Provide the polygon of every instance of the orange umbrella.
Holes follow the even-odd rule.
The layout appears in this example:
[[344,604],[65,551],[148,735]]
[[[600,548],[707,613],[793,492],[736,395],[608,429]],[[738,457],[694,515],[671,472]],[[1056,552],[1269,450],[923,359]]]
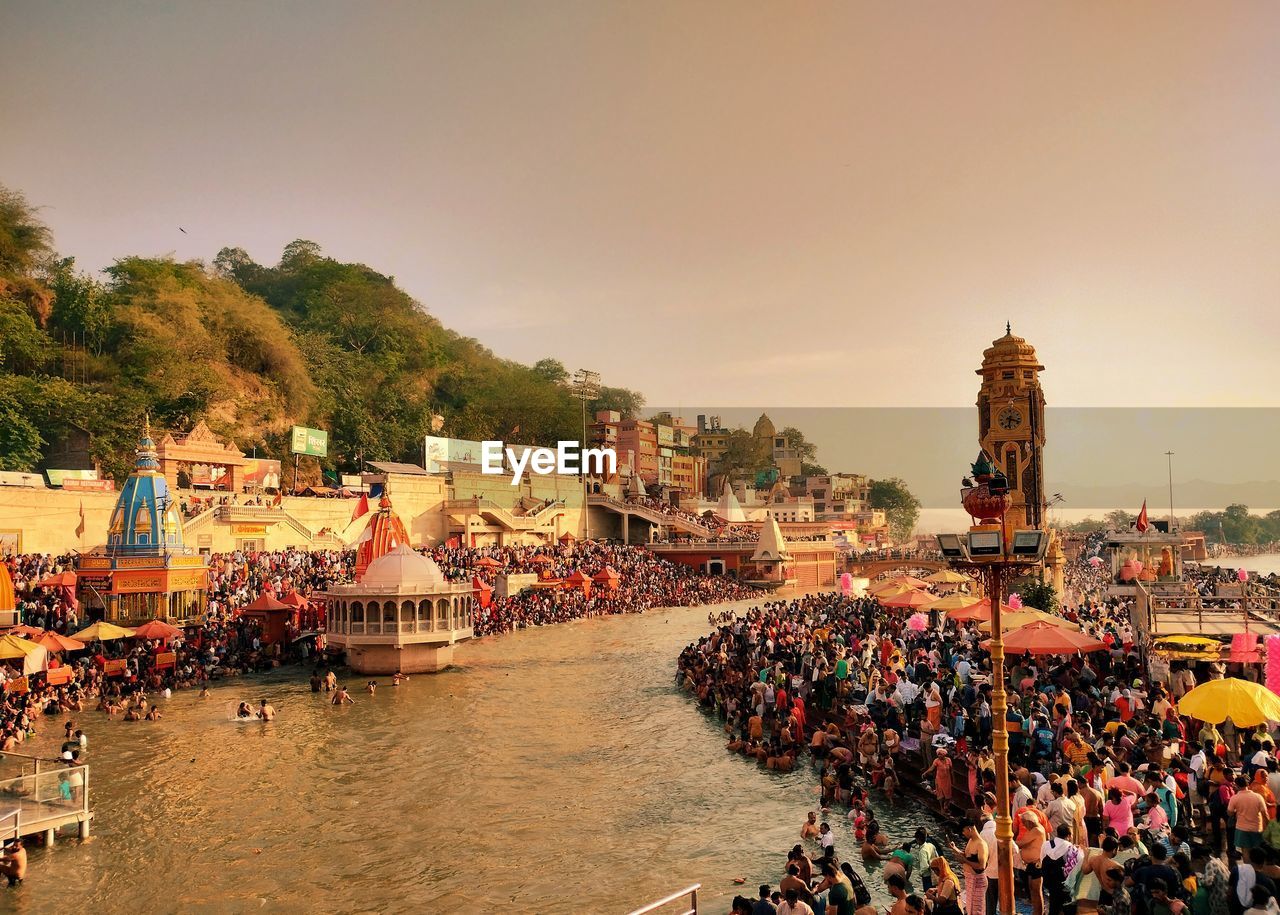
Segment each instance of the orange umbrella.
[[7,634],[23,637],[29,637],[33,638],[42,634],[44,630],[38,627],[34,627],[23,624],[15,626],[8,630]]
[[134,637],[149,640],[166,640],[182,635],[182,630],[158,619],[155,619],[138,627],[134,631]]
[[488,556],[484,556],[475,562],[476,567],[491,568],[499,568],[503,565],[501,563]]
[[545,555],[540,554],[533,557],[529,560],[530,563],[543,564],[550,564],[554,562],[553,559]]
[[920,590],[910,590],[898,595],[881,600],[882,606],[898,608],[923,609],[940,599],[937,596]]
[[[1057,655],[1092,652],[1107,649],[1105,643],[1079,632],[1059,627],[1045,621],[1038,621],[1009,632],[1004,639],[1004,649],[1008,654]],[[982,643],[984,647],[989,647],[990,639]]]
[[77,578],[75,573],[71,571],[64,572],[50,576],[35,583],[35,587],[42,587],[55,588],[62,587],[73,588],[76,586]]
[[86,644],[79,640],[61,635],[52,631],[48,631],[35,638],[35,643],[41,645],[49,652],[56,653],[81,650],[85,648]]

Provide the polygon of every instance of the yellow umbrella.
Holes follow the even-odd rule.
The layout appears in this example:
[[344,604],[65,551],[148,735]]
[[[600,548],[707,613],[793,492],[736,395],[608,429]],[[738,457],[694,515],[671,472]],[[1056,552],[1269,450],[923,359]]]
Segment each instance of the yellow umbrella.
[[913,589],[908,585],[896,581],[888,580],[869,587],[867,588],[868,593],[878,597],[888,597],[897,595]]
[[[1042,621],[1050,623],[1061,628],[1078,630],[1078,626],[1063,618],[1036,609],[1029,608],[1001,614],[1002,630],[1007,631],[1037,622]],[[988,620],[980,624],[980,629],[985,632],[991,631],[991,622]]]
[[1211,680],[1187,692],[1177,704],[1178,713],[1211,723],[1221,723],[1229,717],[1236,726],[1253,727],[1267,721],[1280,721],[1280,697],[1261,684],[1234,678]]
[[6,660],[22,658],[35,651],[40,650],[40,646],[29,640],[10,635],[0,636],[0,659]]
[[931,610],[949,611],[965,609],[980,603],[981,599],[973,595],[957,592],[942,598],[929,606]]
[[133,630],[122,627],[103,621],[99,621],[73,634],[75,638],[86,643],[92,640],[107,641],[132,636]]
[[944,569],[927,576],[923,581],[935,584],[961,584],[970,582],[972,580],[967,576],[950,569]]

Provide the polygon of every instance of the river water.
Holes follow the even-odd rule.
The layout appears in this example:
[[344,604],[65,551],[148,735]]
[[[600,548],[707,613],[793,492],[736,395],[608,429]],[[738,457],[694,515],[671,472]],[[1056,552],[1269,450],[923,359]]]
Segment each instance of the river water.
[[[674,662],[682,647],[708,631],[706,607],[582,621],[488,639],[460,647],[457,669],[392,688],[385,680],[373,698],[352,688],[356,704],[335,709],[324,694],[312,695],[300,669],[217,685],[210,700],[185,691],[163,702],[162,722],[126,722],[87,712],[77,718],[88,735],[94,835],[87,843],[62,838],[53,850],[33,850],[28,880],[17,890],[0,889],[0,908],[36,913],[87,907],[96,912],[381,912],[386,911],[623,912],[698,881],[710,912],[727,911],[730,898],[782,877],[781,865],[816,797],[816,778],[806,765],[789,774],[772,773],[725,751],[722,728],[674,686]],[[225,720],[229,702],[269,697],[280,714],[276,723],[239,724]],[[897,813],[880,814],[890,837],[903,836],[928,816],[901,801]],[[56,750],[62,719],[48,720],[33,749]],[[833,812],[838,850],[856,852],[848,823]],[[867,879],[878,896],[878,873]]]

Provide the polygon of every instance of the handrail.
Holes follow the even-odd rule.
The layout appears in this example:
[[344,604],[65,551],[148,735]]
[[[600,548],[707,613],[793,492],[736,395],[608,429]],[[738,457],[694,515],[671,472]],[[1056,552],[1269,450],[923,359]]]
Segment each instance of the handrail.
[[697,892],[701,887],[701,883],[696,883],[663,898],[632,911],[627,915],[646,915],[664,906],[687,897],[690,899],[691,908],[683,912],[677,913],[671,913],[671,915],[698,915]]

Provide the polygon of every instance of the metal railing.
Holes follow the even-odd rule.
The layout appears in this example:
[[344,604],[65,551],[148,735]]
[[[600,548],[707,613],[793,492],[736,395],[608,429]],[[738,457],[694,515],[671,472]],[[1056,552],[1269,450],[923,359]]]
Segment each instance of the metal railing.
[[664,913],[664,915],[698,915],[697,893],[701,886],[700,884],[693,884],[668,896],[650,903],[627,914],[630,915],[646,915],[672,903],[688,899],[689,908],[679,912]]
[[13,812],[3,815],[3,821],[12,820],[14,829],[26,834],[57,826],[70,821],[87,819],[89,812],[89,774],[87,765],[49,768],[33,774],[0,780],[0,810],[14,804]]

